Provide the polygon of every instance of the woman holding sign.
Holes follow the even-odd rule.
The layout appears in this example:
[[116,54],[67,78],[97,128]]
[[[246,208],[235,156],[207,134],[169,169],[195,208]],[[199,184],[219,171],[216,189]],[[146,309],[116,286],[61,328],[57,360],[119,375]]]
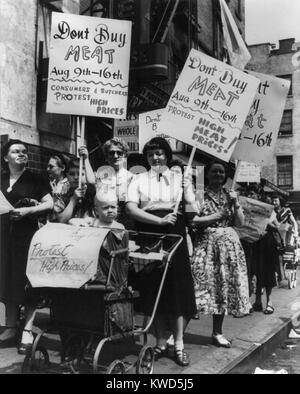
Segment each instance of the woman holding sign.
[[32,328],[35,311],[35,300],[25,292],[26,280],[26,268],[28,251],[33,234],[38,230],[38,215],[45,213],[53,208],[53,201],[50,194],[51,190],[47,180],[36,174],[26,169],[28,160],[27,147],[21,140],[11,140],[2,148],[1,166],[4,171],[1,175],[1,190],[5,197],[14,208],[10,213],[1,217],[1,249],[0,280],[0,301],[5,303],[6,309],[6,329],[0,336],[0,345],[4,347],[16,339],[17,327],[19,316],[19,307],[25,304],[25,324],[19,349],[19,354],[25,354],[33,341]]
[[[191,184],[186,182],[183,191],[182,184],[182,173],[171,171],[168,167],[172,159],[172,151],[168,143],[164,138],[157,137],[150,140],[143,149],[143,154],[151,167],[149,171],[138,175],[129,186],[127,202],[127,212],[136,222],[137,231],[171,234],[178,234],[183,237],[183,241],[175,253],[165,280],[155,319],[155,324],[157,344],[154,349],[156,359],[165,355],[167,349],[166,342],[168,337],[167,332],[167,320],[171,327],[175,343],[175,360],[181,366],[187,366],[190,360],[184,349],[183,338],[184,330],[189,320],[196,313],[192,278],[191,274],[188,250],[186,239],[186,230],[183,212],[176,214],[173,211],[176,205],[177,198],[179,199],[183,193],[186,201],[194,201],[194,195],[191,189]],[[162,273],[154,270],[145,278],[140,278],[141,282],[137,283],[143,299],[143,312],[150,316],[152,312]]]
[[229,348],[231,344],[222,333],[224,315],[229,313],[237,317],[249,314],[250,310],[247,270],[245,255],[237,234],[232,226],[241,226],[244,220],[242,208],[239,203],[235,192],[226,190],[223,186],[227,179],[227,167],[222,163],[215,160],[208,164],[205,170],[206,189],[204,196],[204,202],[198,214],[193,220],[194,229],[196,229],[194,254],[192,261],[192,271],[194,282],[197,309],[199,313],[213,314],[213,329],[212,338],[215,345]]
[[[132,229],[132,222],[128,217],[125,210],[125,204],[129,185],[135,175],[126,169],[127,159],[129,148],[126,142],[120,138],[115,137],[105,142],[103,146],[103,151],[105,160],[108,165],[98,168],[95,176],[90,165],[86,169],[86,175],[87,183],[95,185],[97,191],[102,190],[103,192],[107,192],[111,189],[115,191],[118,197],[118,221],[124,225],[126,229]],[[80,147],[80,154],[84,156],[85,167],[88,160],[88,150],[84,147]]]

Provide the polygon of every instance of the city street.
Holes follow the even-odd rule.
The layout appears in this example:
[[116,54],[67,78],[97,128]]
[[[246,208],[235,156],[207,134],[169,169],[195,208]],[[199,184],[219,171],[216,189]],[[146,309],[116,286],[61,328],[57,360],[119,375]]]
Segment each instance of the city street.
[[300,322],[300,0],[17,0],[0,0],[0,374],[87,374],[158,375],[253,374],[256,368],[271,373],[281,369],[290,374],[300,374],[300,340],[288,338],[290,330]]
[[[300,356],[298,340],[294,340],[298,347],[281,350],[280,347],[286,339],[291,325],[291,318],[300,317],[300,306],[298,301],[300,296],[300,283],[296,289],[289,290],[287,287],[274,289],[274,302],[275,311],[273,315],[267,316],[260,312],[255,312],[251,315],[243,318],[226,317],[224,327],[224,333],[233,341],[231,349],[217,348],[211,344],[211,317],[201,316],[199,320],[191,320],[185,335],[186,348],[191,358],[191,364],[185,368],[180,367],[170,358],[165,357],[154,363],[154,374],[204,374],[245,373],[249,374],[253,373],[256,367],[271,369],[287,368],[289,373],[296,373],[300,370],[297,361]],[[0,373],[17,374],[21,373],[21,369],[24,357],[17,354],[15,348],[0,349]],[[109,351],[114,358],[119,359],[123,356],[133,364],[141,346],[126,342],[111,345]],[[50,335],[48,340],[44,343],[50,352],[50,360],[54,365],[53,373],[70,373],[70,370],[59,368],[59,341],[57,335]],[[46,328],[48,321],[48,310],[41,310],[38,315],[36,321],[37,325],[34,331],[39,332],[41,327]],[[83,373],[91,373],[91,368],[84,367]],[[152,335],[149,342],[154,343]],[[134,369],[128,373],[135,373]],[[276,351],[276,356],[271,355]]]

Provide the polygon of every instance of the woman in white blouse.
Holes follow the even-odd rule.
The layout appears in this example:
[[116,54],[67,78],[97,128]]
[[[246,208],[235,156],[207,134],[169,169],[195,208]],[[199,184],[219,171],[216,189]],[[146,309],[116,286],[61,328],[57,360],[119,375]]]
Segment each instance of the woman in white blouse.
[[[150,140],[143,149],[143,154],[151,168],[148,172],[137,175],[129,186],[127,201],[127,212],[136,222],[136,229],[141,231],[171,234],[179,234],[183,237],[183,241],[175,253],[166,277],[154,323],[156,331],[157,344],[154,349],[156,359],[166,355],[167,326],[168,322],[172,330],[175,342],[175,361],[182,366],[187,366],[190,360],[184,349],[183,338],[184,330],[189,320],[196,312],[193,286],[186,237],[186,227],[182,208],[177,214],[173,213],[178,198],[183,194],[183,201],[194,202],[194,196],[191,183],[185,181],[182,188],[182,173],[177,171],[171,171],[169,167],[172,159],[172,152],[168,142],[163,138],[157,137]],[[141,280],[139,287],[143,301],[143,310],[145,314],[151,315],[160,280],[160,273],[154,270]]]

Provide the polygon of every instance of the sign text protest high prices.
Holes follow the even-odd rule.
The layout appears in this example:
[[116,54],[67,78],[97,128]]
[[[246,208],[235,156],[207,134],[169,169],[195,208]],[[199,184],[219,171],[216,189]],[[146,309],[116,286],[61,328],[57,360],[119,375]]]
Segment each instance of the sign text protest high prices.
[[255,98],[252,104],[244,125],[238,142],[233,153],[232,158],[236,160],[243,160],[257,164],[268,163],[272,158],[275,148],[281,121],[289,89],[290,81],[272,76],[250,71],[249,74],[259,78],[260,81]]
[[258,79],[198,51],[192,49],[176,84],[162,117],[161,126],[165,133],[171,137],[178,139],[224,161],[229,161],[254,98],[259,83]]
[[47,99],[47,112],[78,115],[121,119],[126,117],[127,107],[129,70],[131,35],[131,21],[119,20],[52,12],[52,18],[51,35],[49,57],[49,65]]

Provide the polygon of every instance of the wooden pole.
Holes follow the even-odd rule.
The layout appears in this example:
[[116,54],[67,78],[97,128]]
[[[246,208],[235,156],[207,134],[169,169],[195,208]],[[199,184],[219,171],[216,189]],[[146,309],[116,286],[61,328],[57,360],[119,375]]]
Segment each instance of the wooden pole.
[[[81,119],[80,136],[80,145],[81,147],[84,143],[85,135],[85,117],[84,115]],[[83,162],[83,156],[80,156],[79,169],[79,186],[81,189],[82,185],[82,180]]]
[[232,184],[232,190],[234,190],[238,174],[239,170],[241,166],[241,160],[238,160],[234,176]]
[[[187,166],[185,169],[183,177],[183,179],[186,177],[189,171],[193,161],[196,150],[196,147],[194,146],[191,152]],[[179,206],[182,199],[183,189],[184,188],[182,188],[177,198],[176,204],[174,209],[173,212],[175,214],[179,213],[178,212]]]

